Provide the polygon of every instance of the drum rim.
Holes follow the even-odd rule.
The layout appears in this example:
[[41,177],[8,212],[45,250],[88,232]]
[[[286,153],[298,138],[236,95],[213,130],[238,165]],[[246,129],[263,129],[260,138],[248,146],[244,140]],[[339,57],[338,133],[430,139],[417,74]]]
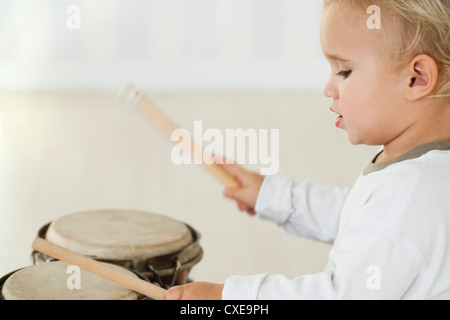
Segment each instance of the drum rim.
[[6,300],[3,294],[3,287],[8,278],[12,276],[15,273],[25,268],[25,267],[21,268],[20,268],[8,273],[0,278],[0,300]]
[[[185,224],[191,232],[193,239],[192,243],[191,243],[179,251],[161,256],[144,259],[104,259],[100,257],[92,256],[87,255],[93,259],[105,262],[113,261],[118,262],[134,262],[133,265],[136,265],[140,262],[146,262],[160,258],[174,257],[181,258],[180,264],[185,265],[191,265],[195,261],[199,260],[203,255],[203,251],[200,245],[201,234],[189,225]],[[46,239],[46,233],[51,223],[51,221],[40,228],[37,235],[39,238]],[[32,254],[32,260],[34,265],[35,259],[34,260],[35,255],[39,255],[49,258],[44,260],[45,261],[56,260],[52,258],[33,249]]]

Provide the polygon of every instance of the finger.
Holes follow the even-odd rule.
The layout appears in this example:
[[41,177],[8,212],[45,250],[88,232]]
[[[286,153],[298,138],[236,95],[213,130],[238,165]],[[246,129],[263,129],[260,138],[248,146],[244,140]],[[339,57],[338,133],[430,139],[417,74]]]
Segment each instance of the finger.
[[210,155],[213,160],[214,160],[216,164],[223,165],[231,164],[235,164],[235,161],[232,159],[231,159],[219,154],[214,154],[214,153]]
[[184,287],[182,286],[177,286],[170,288],[164,295],[164,300],[181,300],[184,291]]
[[240,211],[248,211],[250,209],[246,204],[241,202],[237,202],[237,206]]
[[215,163],[221,165],[225,163],[226,163],[226,158],[221,155],[214,155],[216,154],[212,155],[212,159],[213,158]]
[[[245,171],[240,165],[232,163],[227,163],[227,161],[222,161],[221,163],[217,163],[220,165],[228,172],[234,176],[238,177],[242,175]],[[228,162],[230,162],[229,160]]]
[[246,212],[250,215],[252,216],[256,215],[256,212],[254,208],[246,204],[247,203],[238,202],[238,207],[241,211],[245,211]]
[[240,202],[245,202],[243,198],[243,193],[242,189],[227,188],[223,191],[223,195],[228,198]]

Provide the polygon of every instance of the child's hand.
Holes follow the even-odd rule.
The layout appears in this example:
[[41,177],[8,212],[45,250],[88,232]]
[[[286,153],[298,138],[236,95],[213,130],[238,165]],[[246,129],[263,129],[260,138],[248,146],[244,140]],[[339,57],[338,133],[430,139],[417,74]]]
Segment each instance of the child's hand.
[[251,215],[256,215],[255,208],[258,195],[262,184],[264,180],[264,176],[253,172],[249,172],[240,166],[235,164],[228,164],[224,163],[219,165],[221,165],[238,180],[241,185],[241,188],[226,188],[223,193],[224,196],[230,199],[237,201],[237,205],[240,211],[245,211]]
[[173,287],[168,290],[164,296],[164,300],[221,300],[222,298],[223,284],[216,284],[204,282],[195,282],[189,284]]

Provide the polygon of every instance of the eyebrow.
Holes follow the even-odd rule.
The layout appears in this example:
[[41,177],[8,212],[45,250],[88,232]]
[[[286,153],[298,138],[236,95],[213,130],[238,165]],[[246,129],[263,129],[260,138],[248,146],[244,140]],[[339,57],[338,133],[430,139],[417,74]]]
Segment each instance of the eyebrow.
[[335,60],[345,62],[349,62],[349,60],[341,57],[335,54],[331,54],[324,52],[324,54],[327,58],[331,60]]

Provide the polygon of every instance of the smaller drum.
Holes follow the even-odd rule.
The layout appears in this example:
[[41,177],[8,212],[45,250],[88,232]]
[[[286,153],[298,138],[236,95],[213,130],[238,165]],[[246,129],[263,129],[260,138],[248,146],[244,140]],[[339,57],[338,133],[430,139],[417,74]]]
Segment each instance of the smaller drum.
[[[147,277],[151,282],[155,282],[162,287],[167,289],[175,285],[180,285],[189,282],[188,275],[192,267],[201,260],[203,253],[199,243],[200,234],[187,224],[162,215],[140,211],[122,210],[99,210],[73,213],[62,217],[41,228],[38,234],[42,238],[73,251],[90,257],[97,260],[114,264],[129,268]],[[51,258],[33,250],[32,256],[35,264],[51,261]]]
[[[72,275],[68,270],[69,264],[61,261],[55,261],[44,264],[34,265],[18,270],[7,275],[0,279],[0,298],[4,300],[141,300],[147,298],[120,285],[81,269],[79,274],[80,288],[71,288],[68,284],[68,280]],[[113,264],[113,267],[138,277],[135,273],[119,266]],[[141,276],[142,280],[146,278]]]

